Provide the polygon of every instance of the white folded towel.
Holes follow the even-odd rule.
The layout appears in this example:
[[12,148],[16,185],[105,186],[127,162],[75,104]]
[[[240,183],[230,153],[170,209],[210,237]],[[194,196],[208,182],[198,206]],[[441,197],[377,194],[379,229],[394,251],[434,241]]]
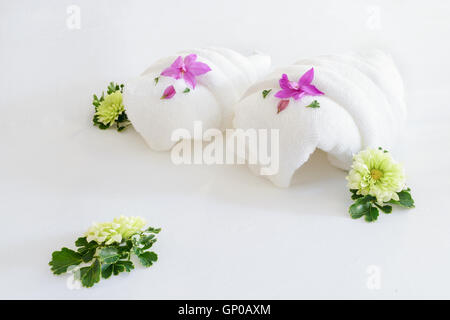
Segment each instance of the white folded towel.
[[[214,128],[220,129],[231,128],[234,111],[233,107],[247,89],[255,82],[268,73],[271,63],[270,56],[258,54],[246,57],[232,50],[224,48],[204,48],[185,51],[173,56],[163,58],[152,65],[139,77],[126,82],[123,95],[123,99],[127,114],[134,127],[143,137],[149,146],[155,150],[170,150],[176,142],[171,140],[172,132],[176,129],[183,128],[189,130],[193,136],[194,121],[202,121],[203,130]],[[176,80],[170,77],[160,76],[161,72],[168,67],[180,56],[184,57],[190,54],[197,54],[197,61],[205,63],[210,67],[211,71],[197,77],[197,85],[187,93],[182,92],[188,87],[183,79]],[[161,99],[164,89],[173,84],[177,93],[170,99]],[[158,82],[155,84],[155,77],[159,77]]]
[[[402,80],[390,56],[378,51],[363,55],[353,54],[323,56],[311,59],[303,59],[290,66],[277,69],[261,81],[253,85],[245,94],[235,109],[234,127],[245,129],[253,128],[262,129],[279,129],[280,144],[279,157],[279,170],[277,174],[266,177],[276,185],[282,187],[288,187],[295,171],[306,162],[317,147],[328,153],[329,161],[335,166],[348,170],[352,162],[352,156],[363,148],[370,147],[381,147],[388,149],[392,147],[404,126],[406,111],[404,100],[404,92]],[[277,105],[280,99],[273,96],[280,88],[278,82],[282,74],[286,73],[291,81],[296,81],[313,66],[314,78],[312,84],[325,94],[318,96],[305,96],[299,100],[290,99],[290,104],[281,112],[277,114]],[[321,108],[305,108],[315,100],[319,102]],[[272,89],[271,93],[264,99],[261,92],[267,89]],[[259,174],[261,166],[249,166],[255,173]]]

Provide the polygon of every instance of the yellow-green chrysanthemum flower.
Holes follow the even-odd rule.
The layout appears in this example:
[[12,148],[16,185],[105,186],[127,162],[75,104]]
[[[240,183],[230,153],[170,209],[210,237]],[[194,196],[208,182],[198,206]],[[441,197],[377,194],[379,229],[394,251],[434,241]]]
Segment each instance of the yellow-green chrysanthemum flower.
[[145,219],[144,219],[140,217],[131,217],[121,216],[115,219],[112,221],[120,226],[118,230],[122,237],[126,239],[133,235],[134,233],[138,232],[144,227],[146,223]]
[[119,231],[120,225],[110,222],[106,222],[102,223],[94,223],[88,230],[85,235],[87,238],[88,243],[93,240],[100,244],[104,243],[107,245],[114,243],[120,243],[122,240],[122,235]]
[[140,217],[130,217],[120,216],[119,218],[115,218],[113,222],[95,223],[89,228],[85,235],[89,242],[93,240],[100,244],[104,243],[107,245],[114,243],[120,243],[123,239],[127,239],[135,233],[139,232],[146,223],[144,219]]
[[105,125],[112,125],[125,110],[122,102],[123,98],[122,99],[122,94],[119,90],[106,96],[103,101],[99,105],[95,114],[98,116],[98,120]]
[[370,148],[360,152],[354,156],[353,161],[352,168],[347,177],[349,188],[358,190],[356,194],[369,195],[376,197],[378,203],[389,202],[391,199],[399,201],[397,193],[403,190],[405,186],[405,178],[404,169],[402,165],[394,161],[390,154],[381,150],[371,149]]

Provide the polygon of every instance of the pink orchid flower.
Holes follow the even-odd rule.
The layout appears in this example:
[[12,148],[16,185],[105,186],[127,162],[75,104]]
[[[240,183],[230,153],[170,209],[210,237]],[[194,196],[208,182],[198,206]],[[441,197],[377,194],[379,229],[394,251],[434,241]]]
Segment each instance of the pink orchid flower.
[[275,94],[275,97],[283,99],[289,98],[293,98],[297,100],[301,99],[303,96],[308,95],[312,96],[323,95],[324,93],[319,90],[313,85],[311,83],[314,77],[314,69],[312,68],[301,76],[298,82],[293,81],[289,81],[288,76],[284,73],[279,81],[280,88],[282,89]]
[[210,67],[206,64],[201,62],[196,62],[197,56],[196,54],[190,54],[183,59],[180,55],[174,62],[173,62],[171,66],[162,71],[161,75],[178,79],[183,78],[188,86],[194,89],[196,85],[196,77],[211,71]]
[[162,99],[171,99],[176,93],[175,89],[173,85],[172,85],[170,86],[169,86],[165,89],[161,98]]

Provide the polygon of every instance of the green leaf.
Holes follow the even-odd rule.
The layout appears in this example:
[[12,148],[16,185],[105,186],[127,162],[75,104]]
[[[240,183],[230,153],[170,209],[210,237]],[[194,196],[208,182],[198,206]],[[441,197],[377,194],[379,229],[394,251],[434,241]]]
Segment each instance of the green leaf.
[[139,256],[144,253],[144,250],[141,248],[140,248],[138,244],[137,244],[133,246],[133,251],[135,255]]
[[99,282],[100,281],[101,269],[101,265],[98,259],[95,259],[93,263],[88,267],[84,267],[80,269],[80,279],[83,286],[88,288],[93,286],[94,284]]
[[98,116],[96,115],[94,115],[93,120],[93,124],[103,130],[108,129],[110,126],[110,124],[106,125],[101,122],[98,120]]
[[159,80],[160,77],[156,77],[155,79],[154,77],[155,85],[156,86],[158,84]]
[[152,233],[157,234],[163,229],[159,228],[156,228],[150,227],[148,228],[144,231]]
[[154,234],[148,234],[154,232],[150,232],[153,231],[157,233],[161,229],[157,229],[151,228],[151,231],[147,230],[141,233],[133,235],[131,238],[132,243],[133,247],[132,248],[134,253],[138,256],[143,255],[144,251],[152,247],[152,246],[157,240]]
[[144,251],[152,247],[152,246],[157,240],[156,238],[155,240],[155,235],[152,234],[147,236],[142,237],[139,243],[143,246],[143,247],[140,249]]
[[125,111],[119,115],[117,121],[116,119],[117,131],[119,131],[120,132],[124,130],[129,126],[131,125],[131,124]]
[[83,263],[84,262],[86,263],[92,260],[96,252],[96,248],[92,248],[90,249],[86,249],[86,251],[81,251]]
[[119,90],[120,90],[120,86],[119,85],[114,83],[115,82],[110,82],[110,83],[107,89],[107,94],[111,94]]
[[75,245],[80,248],[76,249],[82,256],[82,261],[86,263],[92,260],[96,252],[98,246],[97,242],[93,241],[88,242],[86,237],[81,237],[76,240]]
[[351,191],[352,193],[351,199],[354,200],[356,200],[360,198],[363,198],[364,196],[365,195],[357,194],[357,191],[359,190],[355,189],[350,189],[350,193]]
[[350,206],[349,211],[350,214],[353,219],[357,219],[363,216],[365,217],[365,220],[369,222],[376,221],[379,215],[379,211],[372,203],[377,199],[375,197],[367,195],[362,198],[358,198],[353,205]]
[[143,233],[142,234],[140,242],[143,243],[145,243],[153,239],[157,240],[155,238],[155,234],[151,234]]
[[117,275],[121,273],[122,272],[129,272],[134,269],[134,264],[130,261],[126,261],[120,260],[122,261],[119,261],[114,264],[108,264],[102,265],[102,276],[104,279],[108,279],[112,274]]
[[365,219],[367,222],[371,222],[376,221],[379,215],[379,210],[370,203],[370,206],[368,211],[365,215]]
[[117,131],[120,132],[124,130],[129,126],[132,124],[123,125],[125,126],[120,126],[118,122],[117,125]]
[[130,261],[126,261],[122,260],[120,261],[119,261],[114,265],[119,266],[123,266],[126,272],[129,272],[134,269],[134,264]]
[[144,267],[150,267],[153,263],[157,261],[157,254],[153,252],[145,252],[141,254],[138,257],[141,263]]
[[78,247],[84,247],[88,245],[87,237],[82,237],[78,238],[75,242],[75,245]]
[[263,90],[262,93],[263,98],[265,99],[267,96],[272,90],[273,89],[269,89],[267,90]]
[[117,122],[128,122],[129,120],[127,114],[124,112],[122,112],[118,117]]
[[[131,246],[128,246],[128,241],[124,244],[126,245],[121,245],[117,247],[119,255],[120,255],[120,259],[128,259],[130,254],[130,252],[132,248],[132,243]],[[131,244],[131,241],[130,242]]]
[[115,263],[120,259],[121,255],[117,247],[104,247],[106,248],[102,248],[99,253],[99,257],[102,262],[103,263],[107,264],[111,264]]
[[82,262],[82,257],[80,253],[64,247],[60,251],[56,251],[52,253],[52,259],[49,263],[51,269],[54,274],[61,274],[66,272],[68,267],[78,265]]
[[374,203],[380,210],[386,214],[388,214],[392,213],[392,206],[388,205],[386,205],[382,206],[376,203]]
[[133,244],[132,240],[127,240],[125,243],[126,249],[127,247],[129,252],[132,248],[133,246]]
[[370,201],[371,201],[370,196],[365,196],[365,197],[357,199],[354,204],[353,204],[349,207],[349,211],[351,218],[356,219],[360,218],[368,213],[372,205]]
[[102,277],[106,279],[110,277],[112,274],[117,275],[122,272],[129,272],[134,269],[134,264],[130,261],[125,260],[121,260],[113,264],[108,264],[102,265]]
[[103,264],[101,267],[101,277],[105,279],[107,279],[112,275],[113,269],[113,265],[111,264]]
[[399,199],[398,201],[394,200],[389,201],[389,203],[396,204],[406,208],[414,208],[415,206],[414,201],[410,193],[410,189],[406,189],[398,193]]
[[351,198],[352,200],[356,200],[361,198],[365,196],[357,194],[352,194]]
[[93,104],[96,108],[95,109],[97,112],[97,108],[100,104],[100,101],[96,95],[94,93],[93,98]]
[[307,108],[320,108],[320,105],[317,100],[315,100],[310,104],[305,107]]
[[191,89],[187,88],[182,92],[184,93],[188,93],[191,91],[189,90]]

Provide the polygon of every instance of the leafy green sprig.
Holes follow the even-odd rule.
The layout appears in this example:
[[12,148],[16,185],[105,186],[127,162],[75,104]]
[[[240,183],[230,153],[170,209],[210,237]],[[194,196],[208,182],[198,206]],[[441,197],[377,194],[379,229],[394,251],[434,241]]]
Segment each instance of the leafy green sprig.
[[262,95],[264,99],[265,99],[272,90],[273,89],[266,89],[262,91]]
[[127,239],[123,239],[121,243],[116,243],[108,245],[104,244],[99,244],[93,240],[88,242],[86,237],[80,237],[75,241],[76,251],[65,247],[60,250],[52,253],[52,259],[49,263],[52,272],[56,275],[62,274],[74,267],[84,263],[89,265],[79,268],[75,273],[75,279],[80,280],[82,285],[88,288],[99,282],[101,278],[108,279],[113,275],[117,275],[123,272],[129,272],[134,269],[134,265],[130,258],[134,254],[144,267],[150,267],[157,261],[158,257],[156,253],[149,250],[157,240],[155,235],[159,233],[162,229],[150,227],[142,231],[136,233]]
[[[99,98],[95,93],[93,96],[93,103],[92,103],[95,108],[95,113],[93,117],[93,124],[103,130],[108,129],[113,124],[109,123],[105,123],[101,122],[98,115],[96,114],[100,105],[105,99],[105,94],[103,91],[102,94]],[[122,111],[118,116],[117,120],[114,121],[119,132],[124,130],[131,124],[125,111]],[[107,88],[106,95],[109,95],[118,91],[122,94],[123,92],[124,84],[117,84],[111,81]]]
[[312,103],[306,106],[308,108],[320,108],[320,105],[318,101],[316,100],[315,99]]
[[357,194],[358,189],[351,189],[350,191],[352,194],[351,198],[356,201],[349,207],[349,211],[351,218],[356,219],[364,217],[367,222],[372,222],[377,220],[379,215],[380,209],[383,213],[388,214],[392,213],[393,208],[391,204],[400,206],[406,208],[414,208],[414,201],[412,197],[410,192],[410,188],[409,188],[397,193],[399,200],[390,200],[389,202],[381,204],[377,203],[376,198],[370,195],[363,195]]

